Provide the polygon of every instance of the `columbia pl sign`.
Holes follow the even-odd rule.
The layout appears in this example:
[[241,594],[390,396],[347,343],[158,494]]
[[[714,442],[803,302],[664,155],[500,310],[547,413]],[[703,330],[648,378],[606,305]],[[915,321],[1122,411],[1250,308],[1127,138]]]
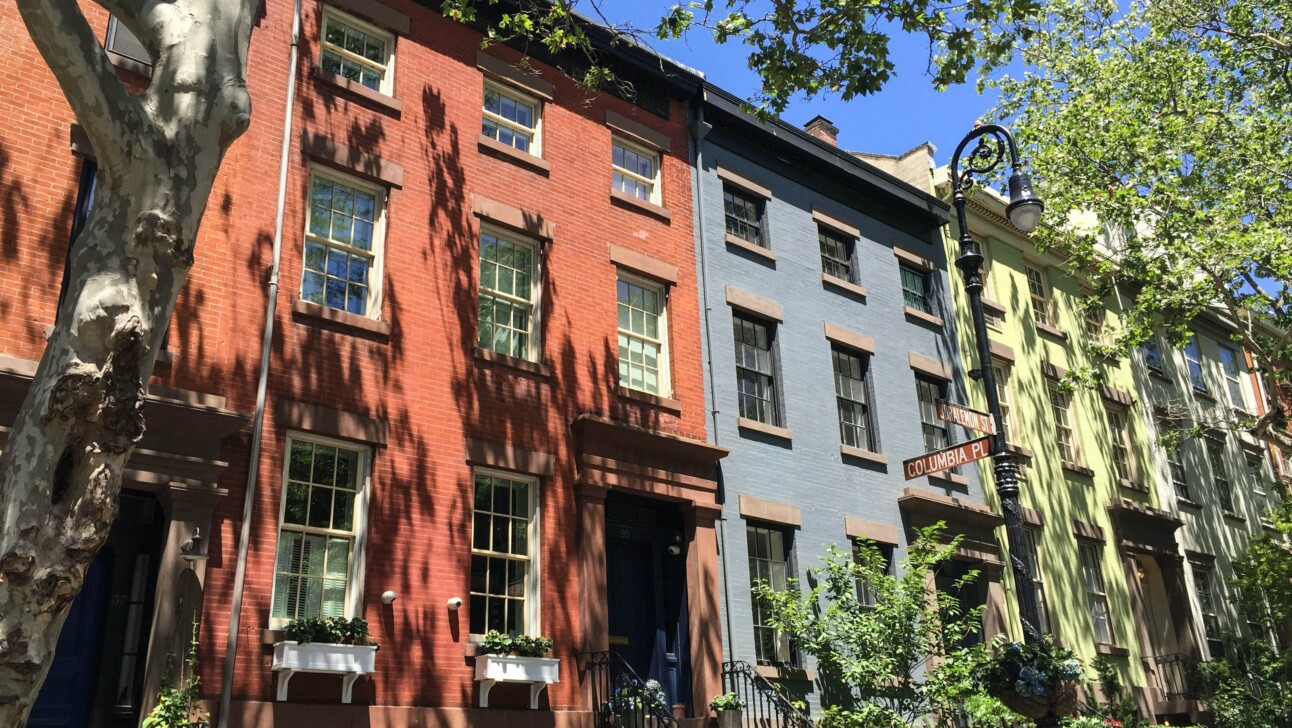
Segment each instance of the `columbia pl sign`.
[[929,453],[903,462],[904,479],[909,480],[989,457],[991,453],[990,436],[985,436],[958,445]]

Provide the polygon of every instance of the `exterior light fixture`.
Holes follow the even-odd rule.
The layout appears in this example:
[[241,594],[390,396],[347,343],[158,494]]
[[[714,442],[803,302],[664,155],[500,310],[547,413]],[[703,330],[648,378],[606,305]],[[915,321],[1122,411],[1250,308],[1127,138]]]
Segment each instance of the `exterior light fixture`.
[[1020,170],[1017,162],[1015,162],[1015,170],[1011,175],[1008,181],[1010,200],[1006,208],[1006,213],[1011,223],[1020,230],[1026,233],[1030,233],[1038,227],[1044,208],[1044,203],[1033,191],[1030,175]]

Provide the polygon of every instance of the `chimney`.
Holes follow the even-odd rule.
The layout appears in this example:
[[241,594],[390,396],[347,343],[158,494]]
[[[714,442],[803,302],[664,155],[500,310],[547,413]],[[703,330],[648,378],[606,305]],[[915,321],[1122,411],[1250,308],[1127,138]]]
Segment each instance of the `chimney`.
[[837,137],[839,130],[830,120],[820,115],[818,115],[804,125],[805,131],[816,138],[833,146],[837,146]]

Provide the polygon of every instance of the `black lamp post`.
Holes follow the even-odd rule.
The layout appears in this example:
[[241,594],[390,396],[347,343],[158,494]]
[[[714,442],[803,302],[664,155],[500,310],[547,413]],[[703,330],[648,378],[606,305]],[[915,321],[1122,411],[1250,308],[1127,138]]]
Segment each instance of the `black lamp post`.
[[[1010,196],[1006,212],[1011,223],[1025,233],[1037,229],[1044,206],[1042,200],[1034,194],[1029,176],[1022,168],[1013,136],[1006,127],[990,124],[977,126],[960,142],[952,158],[950,170],[953,195],[960,235],[960,253],[955,262],[962,272],[969,297],[978,354],[978,370],[969,373],[985,387],[989,411],[996,429],[991,441],[995,485],[1002,506],[1021,619],[1026,641],[1034,642],[1040,639],[1038,603],[1030,568],[1024,560],[1025,538],[1019,500],[1018,466],[1006,440],[1002,410],[991,361],[990,346],[982,303],[983,278],[981,271],[983,257],[969,231],[966,210],[966,187],[972,184],[972,174],[989,174],[999,166],[1007,150],[1012,171],[1008,183]],[[969,143],[975,139],[979,142],[966,159],[966,170],[960,171],[961,156]]]

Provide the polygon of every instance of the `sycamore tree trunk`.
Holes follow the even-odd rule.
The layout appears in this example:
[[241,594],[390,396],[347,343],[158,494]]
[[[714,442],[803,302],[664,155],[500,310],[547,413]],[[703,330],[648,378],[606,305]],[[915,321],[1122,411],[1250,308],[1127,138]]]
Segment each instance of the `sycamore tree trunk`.
[[192,265],[197,231],[224,152],[249,124],[250,104],[245,81],[247,46],[260,0],[97,0],[144,43],[154,59],[154,75],[147,91],[137,96],[124,89],[75,0],[17,0],[17,5],[33,39],[94,147],[98,163],[95,204],[71,254],[70,288],[31,387],[0,457],[0,727],[23,726],[48,671],[66,614],[114,520],[123,469],[144,429],[142,407],[154,362],[178,295]]

